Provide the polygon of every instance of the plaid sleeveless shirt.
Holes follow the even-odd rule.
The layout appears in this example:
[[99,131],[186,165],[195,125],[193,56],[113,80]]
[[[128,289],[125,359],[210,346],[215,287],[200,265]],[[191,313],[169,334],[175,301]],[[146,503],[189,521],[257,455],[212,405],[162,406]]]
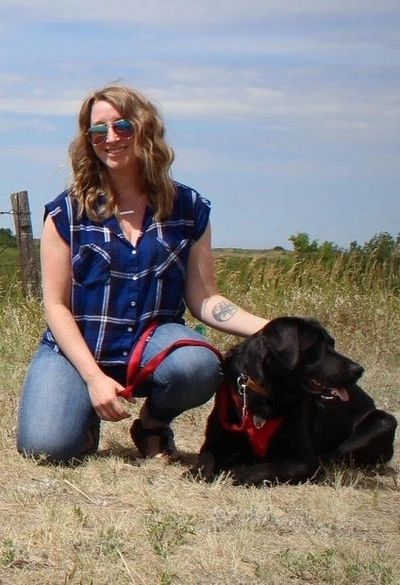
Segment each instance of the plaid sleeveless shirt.
[[[59,234],[70,248],[72,277],[71,310],[82,334],[97,362],[104,366],[125,365],[131,350],[150,321],[184,323],[184,287],[187,263],[191,246],[204,232],[209,221],[210,203],[191,188],[176,182],[177,195],[172,215],[164,221],[155,221],[150,208],[146,209],[141,235],[135,247],[126,239],[115,216],[99,222],[92,221],[84,214],[81,218],[77,218],[76,203],[67,190],[45,206],[45,216],[50,215]],[[44,332],[42,340],[56,351],[60,351],[49,329]]]

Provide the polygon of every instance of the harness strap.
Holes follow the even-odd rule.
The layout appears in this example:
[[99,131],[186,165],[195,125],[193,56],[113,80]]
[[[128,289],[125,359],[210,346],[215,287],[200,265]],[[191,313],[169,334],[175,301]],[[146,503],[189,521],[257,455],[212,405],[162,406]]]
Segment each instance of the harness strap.
[[154,356],[140,369],[141,358],[146,345],[159,323],[153,321],[146,329],[141,336],[133,351],[128,364],[127,375],[127,384],[124,390],[117,394],[126,399],[134,395],[135,388],[153,374],[156,369],[171,352],[180,347],[187,346],[197,346],[204,347],[214,352],[222,363],[222,354],[208,342],[194,339],[181,339],[177,340],[162,350]]
[[257,455],[261,457],[265,456],[273,438],[282,425],[283,421],[283,417],[269,418],[262,426],[258,428],[253,424],[253,417],[247,413],[241,416],[240,425],[235,420],[237,416],[232,416],[232,411],[239,415],[242,411],[242,400],[234,385],[223,382],[217,391],[214,406],[217,416],[222,427],[230,433],[234,434],[238,433],[247,435],[251,450]]

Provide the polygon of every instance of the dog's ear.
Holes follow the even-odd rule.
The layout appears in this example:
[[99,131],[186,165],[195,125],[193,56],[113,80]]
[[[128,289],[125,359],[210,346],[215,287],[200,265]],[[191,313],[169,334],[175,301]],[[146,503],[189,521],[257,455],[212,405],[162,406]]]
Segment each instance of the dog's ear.
[[304,319],[293,317],[282,317],[273,320],[264,327],[263,334],[269,350],[283,367],[291,372],[299,363],[303,354],[313,346],[319,345],[319,339],[316,326]]
[[268,348],[273,355],[284,368],[292,371],[298,362],[299,356],[299,343],[297,322],[283,318],[279,318],[273,320],[264,327],[263,334]]
[[235,371],[245,373],[257,380],[262,380],[264,373],[264,361],[269,351],[267,345],[265,338],[262,334],[257,333],[247,338],[245,341],[231,349],[225,356],[225,365],[229,370],[230,364],[234,364]]

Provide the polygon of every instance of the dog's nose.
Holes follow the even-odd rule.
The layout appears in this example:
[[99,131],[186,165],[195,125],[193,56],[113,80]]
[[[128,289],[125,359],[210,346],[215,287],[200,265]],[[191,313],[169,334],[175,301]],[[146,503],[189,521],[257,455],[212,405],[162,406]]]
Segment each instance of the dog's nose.
[[360,365],[356,363],[353,362],[351,365],[350,370],[351,375],[353,376],[355,380],[359,379],[362,375],[364,372],[364,368]]

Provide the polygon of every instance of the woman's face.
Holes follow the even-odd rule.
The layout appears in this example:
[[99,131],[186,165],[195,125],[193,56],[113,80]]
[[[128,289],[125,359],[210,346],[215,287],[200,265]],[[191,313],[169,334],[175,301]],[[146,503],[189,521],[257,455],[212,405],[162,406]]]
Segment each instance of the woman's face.
[[112,105],[106,101],[99,101],[94,103],[91,112],[90,125],[93,126],[99,124],[108,124],[108,130],[106,139],[98,144],[94,144],[93,148],[97,156],[108,169],[111,174],[120,172],[133,171],[135,168],[136,157],[134,151],[134,136],[127,138],[119,136],[110,125],[114,122],[123,118],[119,111]]

